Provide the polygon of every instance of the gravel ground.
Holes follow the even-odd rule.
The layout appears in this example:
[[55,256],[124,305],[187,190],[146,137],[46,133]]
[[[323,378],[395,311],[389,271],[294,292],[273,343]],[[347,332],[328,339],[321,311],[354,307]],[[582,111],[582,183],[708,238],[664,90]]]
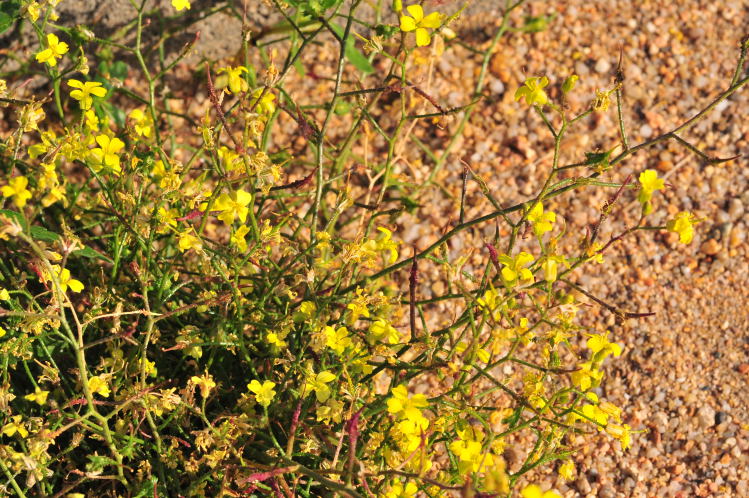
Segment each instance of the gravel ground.
[[[634,437],[631,450],[621,454],[618,444],[603,435],[576,456],[578,479],[565,484],[550,470],[544,483],[569,497],[702,496],[749,496],[749,322],[749,251],[746,235],[749,224],[749,170],[746,158],[749,154],[748,88],[722,103],[703,121],[682,136],[713,156],[728,157],[740,154],[744,157],[719,165],[706,165],[683,147],[670,142],[639,153],[609,174],[616,181],[654,167],[673,186],[657,202],[651,223],[661,223],[678,211],[692,209],[704,218],[690,247],[676,243],[675,234],[639,235],[621,242],[607,258],[608,265],[578,280],[599,297],[627,311],[656,312],[656,316],[615,325],[612,315],[594,305],[589,308],[589,323],[605,323],[625,349],[623,357],[609,363],[602,396],[625,408],[627,424],[648,431]],[[497,101],[481,108],[439,180],[453,193],[458,193],[461,157],[489,183],[495,196],[508,205],[529,198],[550,166],[550,138],[539,118],[512,101],[513,93],[526,76],[547,75],[555,86],[573,71],[581,77],[570,107],[581,111],[596,90],[611,85],[620,47],[624,55],[626,122],[633,145],[668,131],[696,113],[728,85],[736,63],[740,38],[749,33],[749,1],[614,2],[573,0],[561,2],[530,2],[522,14],[557,14],[547,31],[530,35],[514,34],[505,39],[491,63],[488,87]],[[433,89],[449,106],[462,105],[477,72],[477,62],[463,51],[447,51],[437,66]],[[586,151],[609,149],[617,143],[616,112],[613,107],[570,135],[562,152],[562,163],[580,161]],[[597,220],[597,209],[611,192],[589,191],[586,195],[557,203],[554,210],[567,215],[568,229],[574,233]],[[403,217],[404,237],[425,246],[435,238],[434,228]],[[603,240],[637,218],[637,202],[620,206]],[[462,31],[480,38],[485,30],[482,18],[467,16],[461,22]],[[466,236],[457,246],[480,248],[482,239],[493,233],[494,225]],[[491,211],[490,205],[476,194],[466,215],[469,219]],[[440,227],[456,212],[454,201],[445,200]],[[423,295],[442,290],[441,282],[424,280]],[[431,166],[425,157],[424,164],[420,174],[428,174]]]
[[[596,437],[576,457],[577,479],[564,483],[551,468],[536,480],[568,497],[630,497],[749,496],[749,338],[749,170],[746,158],[749,154],[749,89],[743,89],[682,135],[712,157],[744,156],[722,164],[710,165],[672,141],[641,151],[606,174],[613,182],[655,167],[671,186],[656,202],[649,224],[661,224],[681,210],[692,210],[702,218],[691,246],[679,244],[676,234],[641,232],[612,247],[605,265],[580,276],[578,282],[607,302],[627,311],[656,312],[654,317],[616,324],[613,315],[591,303],[587,310],[587,325],[606,326],[625,351],[622,357],[608,363],[606,379],[599,395],[626,409],[625,422],[643,432],[633,436],[632,448],[622,454],[618,443],[606,436]],[[572,0],[528,3],[513,19],[521,23],[524,16],[554,15],[547,30],[536,34],[508,34],[491,60],[487,87],[492,99],[479,105],[455,151],[435,179],[439,185],[423,189],[420,200],[430,204],[430,220],[403,214],[397,221],[399,237],[424,249],[457,222],[463,159],[488,183],[494,196],[507,206],[526,200],[537,191],[551,165],[552,140],[539,117],[513,101],[514,91],[527,76],[549,76],[552,96],[571,71],[581,76],[570,102],[572,112],[584,110],[598,89],[610,88],[621,48],[624,58],[625,121],[632,146],[674,128],[698,112],[728,86],[734,70],[741,38],[749,33],[749,1],[620,2]],[[480,68],[476,57],[458,46],[445,51],[430,78],[425,71],[412,78],[446,107],[465,106]],[[582,161],[586,152],[608,150],[619,142],[615,105],[607,113],[598,113],[569,134],[562,148],[561,164]],[[612,192],[592,189],[548,205],[564,218],[569,232],[580,234],[598,220],[599,208]],[[497,3],[478,2],[457,26],[460,36],[478,43],[487,42],[498,17],[486,15]],[[472,250],[466,270],[480,268],[485,262],[482,244],[494,234],[495,224],[487,224],[450,241],[451,258]],[[420,184],[433,171],[433,162],[412,144],[403,147],[398,172]],[[604,242],[638,220],[639,206],[630,193],[601,230]],[[422,298],[441,295],[447,287],[438,267],[420,264]],[[412,131],[440,156],[450,133],[425,123]],[[474,184],[469,184],[465,217],[470,220],[493,210]],[[311,67],[316,74],[327,75],[336,51],[324,49]],[[426,1],[426,10],[459,8],[460,2]],[[437,305],[432,315],[435,326],[452,316],[448,308]],[[460,115],[445,124],[448,130],[456,124]]]
[[[649,224],[661,224],[681,210],[692,210],[702,218],[691,246],[681,245],[674,233],[640,232],[612,247],[605,265],[579,276],[578,282],[604,301],[630,312],[656,312],[654,317],[616,324],[613,315],[592,303],[587,309],[587,326],[605,326],[625,349],[622,357],[609,362],[600,396],[626,409],[625,422],[643,432],[633,436],[632,448],[622,454],[618,443],[606,436],[596,437],[576,455],[577,479],[564,483],[552,468],[534,479],[568,497],[630,497],[749,496],[749,346],[749,170],[746,158],[749,154],[748,88],[728,99],[682,136],[713,157],[744,157],[712,166],[673,141],[641,151],[606,174],[613,182],[655,167],[671,187],[657,199]],[[749,1],[622,2],[572,0],[530,2],[512,18],[521,23],[525,15],[554,15],[547,31],[531,34],[512,33],[503,39],[489,66],[487,89],[491,98],[480,104],[446,165],[435,177],[438,186],[425,187],[419,200],[429,204],[430,219],[404,214],[397,221],[399,238],[424,249],[457,222],[463,159],[488,183],[494,196],[506,206],[526,200],[538,190],[551,165],[553,141],[539,117],[513,101],[514,91],[527,76],[549,76],[552,96],[570,72],[581,78],[569,102],[573,112],[585,109],[597,90],[611,87],[621,48],[624,58],[625,121],[632,146],[669,131],[697,113],[729,85],[738,55],[739,41],[749,33]],[[431,77],[424,70],[411,78],[446,107],[465,106],[480,68],[477,57],[454,45],[436,63]],[[582,161],[586,152],[608,150],[619,142],[614,104],[607,113],[598,113],[568,135],[562,147],[561,165]],[[548,205],[564,218],[569,232],[580,236],[598,219],[600,207],[613,192],[592,189]],[[462,38],[487,44],[498,17],[487,15],[498,3],[477,2],[455,27]],[[481,268],[486,259],[482,244],[493,235],[496,225],[487,223],[450,241],[451,258],[473,251],[466,270]],[[433,171],[434,163],[412,143],[402,147],[396,172],[420,184]],[[604,242],[638,220],[639,205],[629,193],[601,231]],[[419,124],[412,133],[440,155],[459,116],[445,122],[446,130],[427,124]],[[439,267],[420,264],[421,297],[442,295],[447,287]],[[494,210],[475,185],[469,182],[465,217],[469,220]],[[317,74],[328,75],[337,51],[330,47],[305,65]],[[425,1],[425,9],[451,13],[461,2]],[[431,315],[434,326],[451,317],[451,310],[438,304]],[[311,104],[330,88],[320,82],[307,96]],[[380,124],[390,130],[387,115]]]

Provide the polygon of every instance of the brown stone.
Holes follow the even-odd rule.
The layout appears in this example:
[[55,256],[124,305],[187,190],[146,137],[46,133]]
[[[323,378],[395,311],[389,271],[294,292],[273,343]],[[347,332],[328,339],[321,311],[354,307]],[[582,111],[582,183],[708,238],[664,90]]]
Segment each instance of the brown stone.
[[701,244],[700,251],[704,254],[711,256],[718,254],[723,247],[714,239],[710,239]]

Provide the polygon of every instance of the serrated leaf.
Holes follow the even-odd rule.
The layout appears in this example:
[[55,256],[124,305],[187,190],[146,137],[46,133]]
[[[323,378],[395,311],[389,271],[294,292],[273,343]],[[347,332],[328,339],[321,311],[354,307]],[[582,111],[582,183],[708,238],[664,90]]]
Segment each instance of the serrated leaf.
[[34,239],[52,243],[57,241],[60,237],[59,235],[43,227],[39,226],[32,226],[30,229],[30,234]]
[[599,172],[606,170],[610,167],[609,159],[614,149],[605,152],[597,153],[585,153],[586,159],[584,165],[590,166],[594,169]]
[[89,247],[84,247],[86,248],[78,250],[71,252],[75,256],[79,256],[91,259],[100,259],[108,262],[112,264],[114,263],[113,260]]

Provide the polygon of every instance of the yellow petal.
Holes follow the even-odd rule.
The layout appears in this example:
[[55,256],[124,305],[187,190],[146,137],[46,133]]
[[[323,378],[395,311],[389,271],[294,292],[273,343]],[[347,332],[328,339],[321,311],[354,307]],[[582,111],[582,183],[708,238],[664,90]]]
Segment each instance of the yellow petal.
[[102,87],[96,86],[98,87],[91,88],[89,92],[91,94],[98,97],[104,97],[106,94],[106,89]]
[[73,279],[68,282],[68,284],[69,288],[74,292],[78,293],[82,291],[84,288],[84,286],[80,281]]
[[424,17],[420,24],[421,27],[430,28],[437,28],[441,25],[442,17],[439,12],[434,12]]
[[416,29],[416,23],[412,17],[406,16],[401,16],[400,21],[400,29],[405,32],[409,32]]
[[416,28],[416,42],[417,46],[426,46],[430,44],[431,38],[428,32],[425,28]]
[[413,17],[417,24],[424,18],[423,7],[422,9],[421,5],[415,4],[416,5],[411,5],[406,8],[410,15]]

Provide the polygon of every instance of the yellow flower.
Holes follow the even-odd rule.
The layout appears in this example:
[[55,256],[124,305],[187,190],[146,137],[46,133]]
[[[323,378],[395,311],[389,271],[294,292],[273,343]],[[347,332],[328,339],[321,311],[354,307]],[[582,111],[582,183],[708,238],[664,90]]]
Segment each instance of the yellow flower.
[[40,103],[33,103],[23,107],[20,119],[18,120],[18,124],[24,132],[29,132],[33,130],[38,130],[38,123],[44,119],[46,115]]
[[457,430],[460,439],[450,443],[449,448],[459,459],[459,471],[464,474],[474,472],[483,472],[486,468],[494,466],[494,456],[490,453],[484,452],[481,441],[483,440],[484,436],[482,431],[469,428],[465,430]]
[[126,145],[118,137],[111,138],[107,135],[98,135],[95,139],[99,147],[92,149],[89,153],[89,157],[91,161],[91,167],[97,173],[103,170],[108,170],[118,175],[122,172],[120,165],[120,159],[118,152]]
[[2,300],[6,301],[10,300],[10,295],[7,289],[3,288],[0,288],[0,300]]
[[13,202],[19,209],[25,207],[27,200],[31,198],[31,191],[27,190],[28,180],[25,176],[18,176],[11,179],[8,184],[0,188],[4,198],[13,197]]
[[152,123],[150,117],[145,114],[141,109],[134,109],[129,113],[129,118],[134,121],[133,125],[135,132],[140,136],[146,137],[150,137],[152,130]]
[[378,250],[383,251],[389,252],[389,258],[388,260],[390,264],[394,263],[398,257],[398,253],[397,248],[399,243],[392,240],[392,232],[386,228],[382,227],[378,227],[377,230],[379,230],[383,235],[380,236],[377,241],[377,246]]
[[314,302],[309,301],[305,301],[300,304],[299,311],[302,314],[307,318],[311,318],[315,313],[317,308]]
[[609,416],[606,412],[602,411],[598,406],[589,404],[582,407],[582,411],[583,415],[600,426],[604,426],[607,424]]
[[238,153],[230,149],[225,146],[218,147],[217,153],[221,163],[227,171],[235,171],[243,167],[242,161]]
[[578,369],[571,373],[571,378],[574,384],[578,386],[582,391],[586,391],[592,387],[597,387],[603,377],[603,373],[599,370],[590,362],[585,362],[579,365],[578,364]]
[[216,383],[214,382],[213,378],[210,374],[206,373],[202,376],[192,376],[189,382],[199,387],[201,394],[203,398],[207,398],[209,395],[212,389],[216,387]]
[[387,337],[389,344],[396,344],[401,340],[398,331],[394,328],[390,322],[383,319],[373,321],[369,328],[367,338],[369,343],[373,344]]
[[409,482],[404,486],[400,480],[395,480],[391,483],[390,487],[384,495],[385,498],[410,498],[415,497],[418,492],[418,487],[414,482]]
[[144,367],[145,374],[148,376],[156,377],[158,372],[157,368],[154,361],[151,361],[147,359],[141,358],[138,363],[140,367]]
[[43,50],[36,54],[36,60],[40,63],[46,63],[53,67],[57,65],[57,58],[62,58],[63,54],[68,53],[68,45],[64,42],[60,42],[58,37],[54,34],[50,33],[46,37],[48,49]]
[[93,102],[92,95],[98,97],[104,97],[106,94],[106,89],[102,87],[100,82],[82,82],[75,79],[71,79],[67,81],[69,86],[77,89],[70,92],[71,97],[79,101],[81,109],[85,111],[91,108]]
[[400,18],[400,29],[404,32],[408,32],[415,31],[416,41],[417,46],[428,46],[431,40],[431,36],[427,28],[435,29],[439,27],[442,21],[442,15],[438,12],[433,12],[425,17],[423,9],[421,5],[416,4],[405,7],[410,15],[402,15]]
[[527,78],[524,83],[515,93],[515,102],[525,98],[526,104],[542,106],[548,103],[548,97],[542,88],[546,87],[549,83],[549,79],[545,76],[541,78],[535,77]]
[[158,178],[163,177],[167,174],[167,170],[163,161],[159,159],[154,164],[152,168],[151,173],[153,176]]
[[26,13],[33,22],[37,22],[39,18],[41,9],[40,5],[35,1],[33,1],[27,5],[26,9]]
[[673,232],[678,233],[679,235],[680,242],[684,244],[689,244],[693,240],[694,232],[693,225],[700,221],[692,214],[686,211],[682,211],[676,215],[674,219],[667,222],[667,230]]
[[333,399],[329,399],[326,404],[318,406],[316,413],[316,420],[328,423],[332,420],[335,423],[340,423],[342,420],[344,403]]
[[58,185],[51,188],[50,189],[47,194],[43,197],[41,202],[43,207],[48,207],[55,203],[65,199],[66,194],[64,188]]
[[344,326],[340,327],[337,329],[331,326],[326,326],[323,331],[323,333],[326,339],[326,345],[332,349],[336,354],[341,355],[347,347],[351,344],[351,340],[348,329]]
[[357,288],[357,296],[352,302],[347,305],[347,309],[351,312],[348,315],[347,320],[349,324],[353,324],[362,316],[369,318],[370,314],[367,305],[367,297],[361,292],[363,292],[361,288]]
[[248,205],[252,200],[252,195],[242,190],[237,190],[228,194],[224,193],[216,200],[215,208],[223,212],[217,217],[227,224],[232,224],[236,216],[243,223],[245,222],[249,211]]
[[658,178],[658,172],[653,169],[647,169],[640,174],[640,184],[642,188],[641,192],[647,192],[651,194],[657,190],[663,189],[664,183],[662,178]]
[[[83,291],[84,285],[79,281],[72,278],[70,272],[67,268],[63,269],[58,265],[52,265],[54,276],[58,281],[62,292],[66,292],[68,288],[77,293]],[[45,281],[51,281],[52,279],[46,270],[43,275]]]
[[527,218],[533,225],[534,233],[539,237],[545,233],[552,230],[552,226],[556,219],[556,214],[552,211],[544,212],[543,203],[539,202],[529,211]]
[[577,81],[579,80],[579,76],[575,74],[573,74],[567,78],[564,82],[562,88],[563,93],[568,93],[573,90],[576,85]]
[[233,233],[230,240],[231,244],[235,245],[241,253],[247,252],[248,245],[245,237],[249,231],[249,229],[246,225],[242,225],[236,230]]
[[176,218],[180,215],[176,208],[171,208],[159,207],[156,218],[161,226],[157,228],[157,233],[165,233],[168,231],[168,227],[176,227],[177,223]]
[[619,422],[621,422],[621,418],[622,408],[618,407],[612,403],[607,401],[599,403],[598,408],[603,412],[610,416]]
[[247,92],[249,88],[247,81],[242,77],[242,73],[247,73],[248,69],[243,66],[238,66],[234,68],[229,66],[218,69],[218,73],[226,73],[228,78],[228,86],[230,93],[237,94],[241,92]]
[[262,384],[256,380],[252,380],[247,386],[248,390],[254,393],[256,401],[262,406],[268,408],[276,393],[274,390],[276,383],[266,380]]
[[178,11],[185,9],[189,10],[191,8],[190,1],[188,0],[172,0],[171,3],[174,8]]
[[561,495],[551,490],[543,492],[540,486],[533,484],[525,487],[521,492],[522,498],[561,498]]
[[609,355],[612,354],[616,357],[621,356],[622,349],[619,344],[609,342],[608,339],[609,332],[608,331],[604,334],[588,334],[589,338],[587,342],[587,346],[594,354],[594,361],[601,361]]
[[428,401],[424,394],[416,394],[409,398],[407,387],[404,385],[400,385],[392,389],[393,396],[387,400],[388,413],[399,415],[403,418],[413,420],[421,418],[421,408],[428,408]]
[[107,382],[105,378],[101,375],[97,375],[89,378],[88,383],[88,389],[94,394],[98,394],[103,397],[109,397],[111,392]]
[[628,424],[618,425],[613,424],[609,424],[606,428],[606,432],[611,436],[619,440],[622,448],[624,450],[628,449],[631,445],[631,428]]
[[575,467],[573,462],[571,459],[564,462],[558,469],[558,473],[560,477],[567,481],[574,479],[575,471]]
[[267,90],[263,94],[264,88],[260,88],[253,91],[251,100],[250,101],[250,107],[254,106],[257,113],[261,115],[272,115],[276,108],[274,101],[276,97],[274,94]]
[[85,120],[85,125],[89,130],[94,131],[98,131],[99,127],[99,120],[96,114],[93,109],[89,109],[84,112]]
[[193,249],[198,250],[202,248],[202,243],[199,237],[197,237],[188,231],[186,231],[179,234],[178,246],[181,252],[184,252],[188,250]]
[[535,258],[527,252],[521,252],[514,258],[503,254],[498,257],[499,262],[504,265],[501,272],[503,278],[507,287],[514,287],[518,282],[533,283],[534,279],[533,273],[525,266],[532,262]]
[[24,399],[34,402],[41,406],[45,404],[49,393],[48,391],[42,390],[37,386],[35,388],[35,392],[24,396]]
[[544,272],[544,277],[547,282],[554,282],[557,280],[558,272],[558,266],[560,263],[565,265],[567,268],[571,268],[569,264],[564,256],[556,255],[549,255],[544,258],[541,267]]
[[269,332],[266,337],[267,342],[271,345],[274,351],[277,351],[286,346],[288,344],[275,332]]
[[649,169],[642,172],[639,176],[639,180],[641,187],[640,191],[638,195],[638,200],[641,204],[643,209],[643,213],[647,215],[652,211],[652,206],[650,202],[653,193],[664,188],[664,180],[658,178],[656,170]]
[[11,421],[2,427],[1,433],[10,437],[17,433],[23,438],[27,437],[29,433],[22,422],[22,415],[18,415],[11,417]]
[[593,102],[592,106],[595,111],[606,112],[610,105],[610,92],[604,91],[596,90],[596,97]]
[[323,403],[329,399],[331,394],[331,389],[326,385],[337,377],[332,373],[328,371],[323,371],[315,375],[313,371],[308,376],[306,380],[305,387],[306,392],[314,391],[317,399],[319,402]]
[[603,247],[600,243],[596,242],[588,247],[586,251],[587,260],[595,262],[601,265],[604,261],[602,252],[600,252]]

